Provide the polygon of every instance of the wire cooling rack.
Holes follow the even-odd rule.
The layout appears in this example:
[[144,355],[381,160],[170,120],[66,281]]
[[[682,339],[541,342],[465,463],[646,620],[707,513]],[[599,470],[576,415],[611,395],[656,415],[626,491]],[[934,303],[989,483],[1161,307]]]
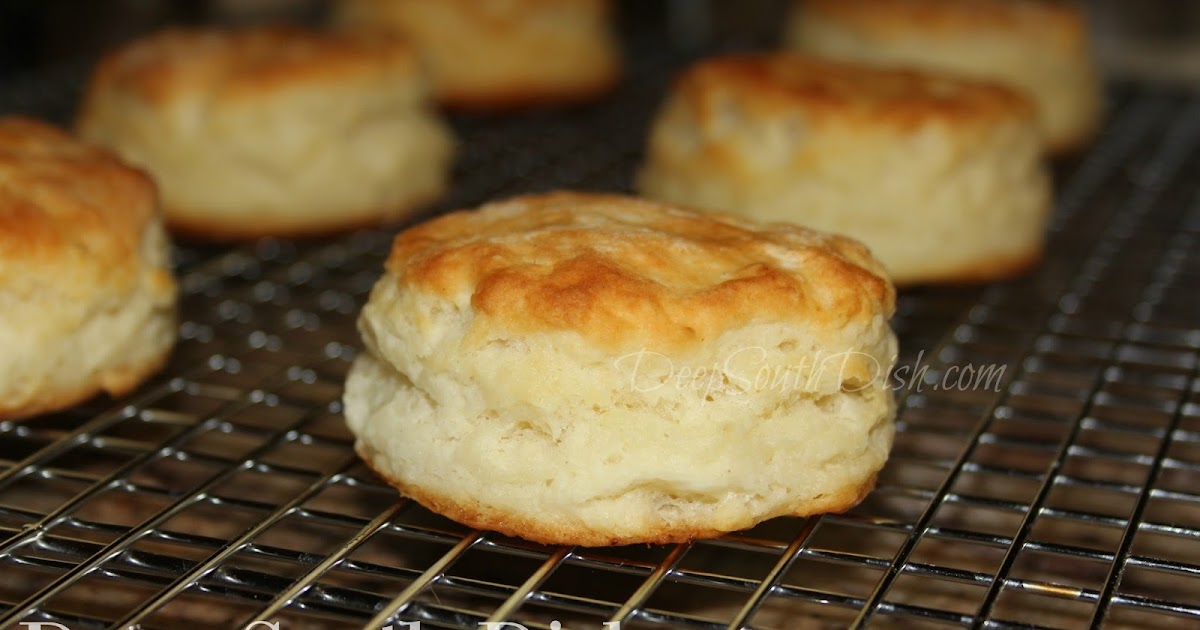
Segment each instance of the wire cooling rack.
[[[69,628],[376,628],[418,621],[426,628],[478,628],[482,622],[510,620],[528,629],[608,628],[1200,628],[1200,236],[1200,99],[1193,95],[1128,85],[1113,91],[1107,126],[1090,151],[1056,168],[1058,199],[1047,260],[1022,280],[979,287],[924,289],[901,293],[895,325],[903,347],[896,381],[900,412],[896,447],[874,494],[846,515],[777,519],[745,532],[683,545],[595,549],[549,548],[464,528],[400,498],[359,464],[340,414],[341,384],[357,348],[354,319],[380,269],[392,234],[374,230],[313,242],[268,240],[235,248],[182,247],[178,256],[183,298],[180,343],[166,372],[123,401],[100,399],[58,414],[20,423],[0,423],[0,628],[47,621]],[[610,99],[577,110],[455,120],[463,144],[453,194],[436,211],[521,192],[561,187],[626,190],[647,124],[668,77],[689,59],[648,42],[634,50],[632,75]],[[64,119],[78,90],[80,69],[0,87],[0,108]]]

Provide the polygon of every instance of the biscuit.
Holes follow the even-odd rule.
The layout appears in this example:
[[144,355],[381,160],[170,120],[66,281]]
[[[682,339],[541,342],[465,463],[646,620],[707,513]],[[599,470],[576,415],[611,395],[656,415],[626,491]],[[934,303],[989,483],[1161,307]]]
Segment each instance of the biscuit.
[[544,543],[594,546],[681,541],[747,528],[767,518],[846,510],[870,491],[891,447],[895,406],[884,377],[894,361],[896,342],[888,322],[894,308],[895,291],[864,247],[849,239],[787,225],[765,226],[624,196],[561,192],[516,198],[436,219],[399,234],[380,280],[358,319],[365,349],[354,362],[345,387],[345,417],[365,461],[404,494],[458,522]]
[[1040,259],[1051,196],[1033,109],[1021,95],[1003,87],[911,71],[857,65],[788,53],[729,56],[702,61],[683,73],[653,125],[637,186],[646,196],[700,208],[732,212],[762,221],[784,221],[848,235],[864,242],[887,267],[895,282],[903,284],[991,280],[1018,273]]
[[426,83],[413,51],[393,38],[318,34],[293,28],[273,27],[242,31],[170,30],[151,35],[105,56],[92,76],[77,124],[82,136],[113,148],[127,160],[152,172],[160,187],[168,223],[174,230],[214,238],[244,238],[316,234],[403,219],[444,192],[453,151],[452,135],[429,106]]
[[57,128],[31,119],[8,117],[0,119],[0,313],[0,419],[20,418],[67,407],[102,391],[117,396],[129,392],[163,364],[175,338],[175,284],[169,269],[169,248],[159,213],[154,185],[146,175],[124,164],[105,150],[78,142]]
[[490,109],[577,102],[593,98],[615,86],[620,74],[620,57],[610,23],[610,6],[608,0],[442,0],[434,3],[423,0],[339,0],[335,5],[334,21],[350,29],[387,29],[402,34],[419,51],[430,69],[439,101],[453,107],[469,109]]
[[912,67],[996,81],[1024,92],[1035,104],[1050,152],[1066,153],[1086,143],[1098,129],[1103,107],[1099,74],[1092,56],[1084,12],[1077,3],[1036,0],[800,0],[796,5],[784,31],[787,46],[813,54],[854,61]]

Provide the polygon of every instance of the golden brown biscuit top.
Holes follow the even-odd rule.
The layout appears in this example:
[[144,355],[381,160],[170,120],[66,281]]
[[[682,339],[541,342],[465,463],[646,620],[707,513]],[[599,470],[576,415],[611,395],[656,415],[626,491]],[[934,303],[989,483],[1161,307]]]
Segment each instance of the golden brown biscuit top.
[[796,4],[806,12],[814,13],[875,35],[914,33],[924,35],[941,34],[971,37],[991,32],[1004,33],[1018,32],[1030,36],[1040,36],[1046,41],[1074,45],[1083,40],[1086,34],[1086,21],[1082,10],[1077,3],[1060,0],[800,0]]
[[105,150],[78,141],[51,125],[16,116],[0,118],[0,288],[28,273],[31,267],[59,269],[73,277],[97,276],[113,282],[136,270],[143,231],[157,212],[157,194],[153,182],[140,171],[126,165]]
[[419,66],[413,51],[398,39],[380,34],[329,34],[279,26],[242,30],[171,29],[147,36],[109,54],[102,60],[92,78],[91,90],[109,90],[129,92],[148,102],[158,103],[188,95],[201,94],[217,99],[246,97],[251,98],[278,90],[324,84],[375,76],[389,80],[420,76]]
[[1024,96],[1007,87],[913,70],[878,67],[808,56],[798,53],[781,52],[722,56],[703,60],[685,71],[676,83],[675,96],[686,100],[702,119],[721,120],[747,112],[767,115],[800,111],[806,115],[866,123],[885,123],[909,129],[937,118],[951,123],[992,122],[1015,118],[1033,121],[1036,115],[1033,107]]
[[649,344],[681,350],[754,322],[793,322],[810,328],[815,335],[838,330],[855,320],[868,321],[874,316],[890,317],[894,308],[894,288],[864,246],[852,240],[791,225],[759,225],[727,216],[705,214],[636,198],[614,195],[561,192],[520,197],[446,215],[401,233],[395,241],[386,269],[402,286],[430,292],[449,299],[467,294],[477,317],[476,325],[504,332],[574,331],[606,350]]

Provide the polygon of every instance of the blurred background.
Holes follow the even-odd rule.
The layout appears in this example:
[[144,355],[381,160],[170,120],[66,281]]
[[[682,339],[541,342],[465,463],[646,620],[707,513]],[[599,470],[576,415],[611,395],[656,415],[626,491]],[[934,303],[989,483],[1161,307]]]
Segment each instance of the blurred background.
[[[106,49],[132,37],[171,24],[227,23],[242,24],[281,20],[317,23],[326,10],[327,0],[107,0],[103,2],[82,2],[78,0],[0,0],[0,80],[27,73],[84,63]],[[1200,84],[1200,0],[1087,0],[1099,58],[1111,77]],[[732,48],[772,43],[776,34],[761,30],[778,24],[788,4],[785,0],[624,0],[620,2],[620,21],[627,27],[658,30],[663,37],[663,44],[685,48],[706,42]]]

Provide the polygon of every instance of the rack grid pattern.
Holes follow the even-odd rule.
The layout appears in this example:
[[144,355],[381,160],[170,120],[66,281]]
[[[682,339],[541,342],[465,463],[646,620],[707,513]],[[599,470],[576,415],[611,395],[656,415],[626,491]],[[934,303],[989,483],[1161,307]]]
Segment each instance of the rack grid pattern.
[[[596,628],[617,620],[622,628],[1194,628],[1200,626],[1200,109],[1200,96],[1137,86],[1114,88],[1108,124],[1091,151],[1057,167],[1058,202],[1046,261],[1022,280],[979,287],[920,289],[901,293],[896,324],[908,377],[897,392],[900,410],[896,447],[873,495],[847,514],[773,520],[749,531],[679,546],[596,549],[543,547],[461,527],[400,498],[359,464],[340,416],[341,383],[356,350],[355,316],[378,273],[392,234],[371,230],[322,241],[266,241],[234,248],[180,247],[178,258],[183,292],[181,341],[166,372],[124,401],[97,400],[56,415],[0,426],[0,628],[41,621],[83,628],[244,627],[260,619],[287,629],[367,627],[419,620],[424,628],[477,628],[484,621],[517,620],[529,629]],[[667,78],[687,57],[649,53],[619,92],[600,104],[565,112],[455,120],[463,145],[454,192],[439,211],[519,192],[560,187],[626,190],[647,123]],[[63,116],[77,87],[77,72],[0,91],[0,109]]]

